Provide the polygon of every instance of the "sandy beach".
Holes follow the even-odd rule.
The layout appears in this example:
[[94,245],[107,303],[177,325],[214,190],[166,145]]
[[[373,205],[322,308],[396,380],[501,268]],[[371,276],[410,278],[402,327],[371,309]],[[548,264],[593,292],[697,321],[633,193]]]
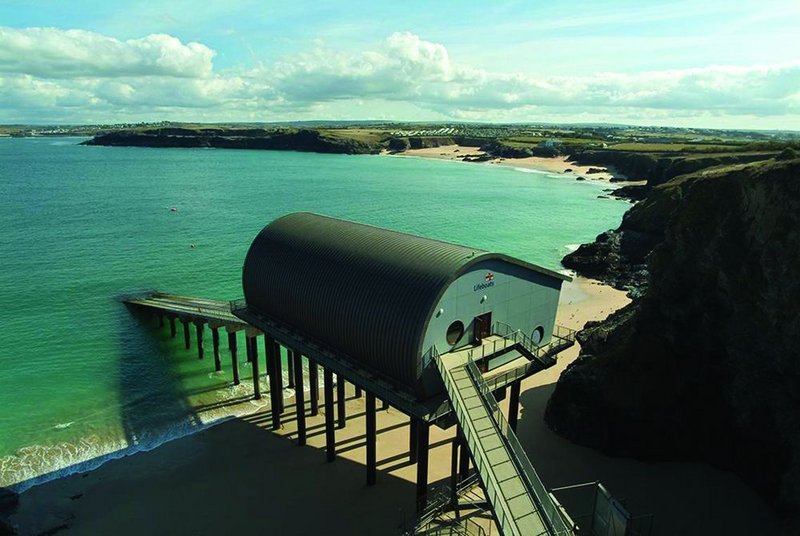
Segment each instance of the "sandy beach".
[[[408,461],[408,418],[393,409],[378,411],[378,484],[370,488],[365,485],[364,400],[348,392],[347,427],[336,432],[338,458],[333,464],[325,461],[323,416],[310,418],[308,446],[297,447],[293,405],[288,404],[282,431],[271,432],[268,410],[227,421],[196,434],[164,444],[154,450],[115,460],[89,473],[73,475],[32,488],[22,495],[18,513],[11,518],[23,534],[37,534],[57,528],[63,534],[213,534],[252,531],[254,527],[267,534],[397,534],[402,525],[413,518],[416,466]],[[558,365],[523,382],[518,436],[548,488],[599,480],[637,514],[655,513],[654,535],[683,534],[751,534],[768,532],[776,521],[762,500],[734,475],[695,463],[649,463],[610,457],[566,441],[550,431],[541,417],[559,374],[578,354],[577,346],[563,353]],[[563,290],[558,323],[577,329],[588,320],[599,319],[629,302],[624,293],[593,281],[579,278]],[[453,430],[431,429],[429,483],[448,479]]]
[[[529,157],[512,159],[502,158],[495,158],[482,163],[488,165],[500,165],[569,175],[588,179],[609,181],[613,178],[625,180],[623,175],[610,166],[590,166],[571,163],[567,157]],[[454,145],[448,145],[439,147],[420,149],[409,149],[397,156],[405,156],[429,158],[460,161],[466,156],[480,156],[486,154],[477,147],[469,147]],[[607,170],[602,172],[589,172],[591,168]],[[627,184],[640,184],[640,182],[627,182]]]

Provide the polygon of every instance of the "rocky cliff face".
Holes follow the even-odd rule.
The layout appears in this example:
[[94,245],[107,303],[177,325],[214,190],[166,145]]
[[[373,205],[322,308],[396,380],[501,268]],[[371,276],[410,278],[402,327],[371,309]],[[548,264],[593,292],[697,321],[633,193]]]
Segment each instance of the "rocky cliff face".
[[343,139],[325,135],[319,131],[306,129],[279,131],[269,131],[261,129],[156,129],[144,131],[119,131],[97,136],[83,143],[87,145],[159,147],[204,147],[271,150],[290,150],[308,152],[348,154],[374,154],[380,152],[382,146],[353,139]]
[[618,171],[634,181],[647,180],[649,186],[656,186],[665,183],[674,177],[695,172],[712,166],[729,165],[767,160],[775,156],[774,152],[739,153],[733,154],[709,154],[655,153],[630,152],[615,150],[581,150],[574,151],[569,155],[572,160],[583,165],[610,165],[615,167]]
[[772,501],[786,522],[787,531],[800,531],[800,255],[800,159],[746,165],[683,176],[655,190],[656,197],[640,205],[625,220],[640,231],[666,219],[662,240],[649,259],[649,285],[642,298],[602,323],[590,325],[581,335],[582,356],[564,372],[547,407],[546,420],[553,429],[572,440],[617,455],[656,459],[699,459],[734,471]]
[[644,200],[633,206],[624,216],[618,229],[604,232],[597,236],[595,242],[581,245],[577,250],[564,257],[561,264],[585,276],[599,279],[619,289],[629,291],[633,297],[639,297],[644,292],[649,278],[647,266],[648,256],[658,244],[663,241],[666,227],[681,200],[680,192],[672,188],[661,187],[652,189]]

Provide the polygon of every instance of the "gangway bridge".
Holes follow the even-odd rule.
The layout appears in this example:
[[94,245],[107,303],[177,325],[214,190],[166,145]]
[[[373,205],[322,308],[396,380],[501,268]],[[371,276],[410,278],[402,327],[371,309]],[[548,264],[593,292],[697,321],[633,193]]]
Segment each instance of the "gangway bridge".
[[[434,356],[445,386],[450,403],[460,426],[499,528],[505,536],[552,535],[574,534],[572,523],[543,485],[499,407],[489,383],[485,381],[474,360],[477,348],[469,348]],[[541,367],[555,363],[554,356],[536,352],[536,347],[528,347],[526,353],[532,353]],[[492,339],[481,345],[479,352],[496,351],[498,339]],[[518,350],[525,341],[501,338],[502,345],[511,342]],[[525,374],[520,370],[512,370],[504,374]],[[492,383],[497,384],[497,375]]]

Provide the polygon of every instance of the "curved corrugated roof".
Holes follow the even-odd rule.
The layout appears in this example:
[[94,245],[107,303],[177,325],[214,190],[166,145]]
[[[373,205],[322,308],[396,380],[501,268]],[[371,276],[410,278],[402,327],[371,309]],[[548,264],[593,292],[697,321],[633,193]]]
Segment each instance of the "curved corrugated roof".
[[558,277],[562,276],[504,256],[467,247],[310,213],[294,213],[279,218],[265,227],[254,240],[246,256],[243,271],[243,288],[248,307],[291,326],[298,331],[348,355],[375,370],[413,388],[416,386],[422,341],[433,308],[446,288],[458,275],[475,262],[489,258],[502,258]]

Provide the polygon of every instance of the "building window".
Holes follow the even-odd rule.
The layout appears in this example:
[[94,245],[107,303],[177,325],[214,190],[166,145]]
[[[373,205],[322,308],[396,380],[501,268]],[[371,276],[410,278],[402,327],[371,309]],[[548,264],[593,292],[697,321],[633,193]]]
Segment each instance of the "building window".
[[464,333],[464,326],[463,322],[457,320],[450,324],[447,330],[446,337],[447,343],[452,346],[456,344],[462,337]]
[[531,338],[534,344],[539,345],[544,337],[544,329],[542,326],[538,326],[533,330]]

